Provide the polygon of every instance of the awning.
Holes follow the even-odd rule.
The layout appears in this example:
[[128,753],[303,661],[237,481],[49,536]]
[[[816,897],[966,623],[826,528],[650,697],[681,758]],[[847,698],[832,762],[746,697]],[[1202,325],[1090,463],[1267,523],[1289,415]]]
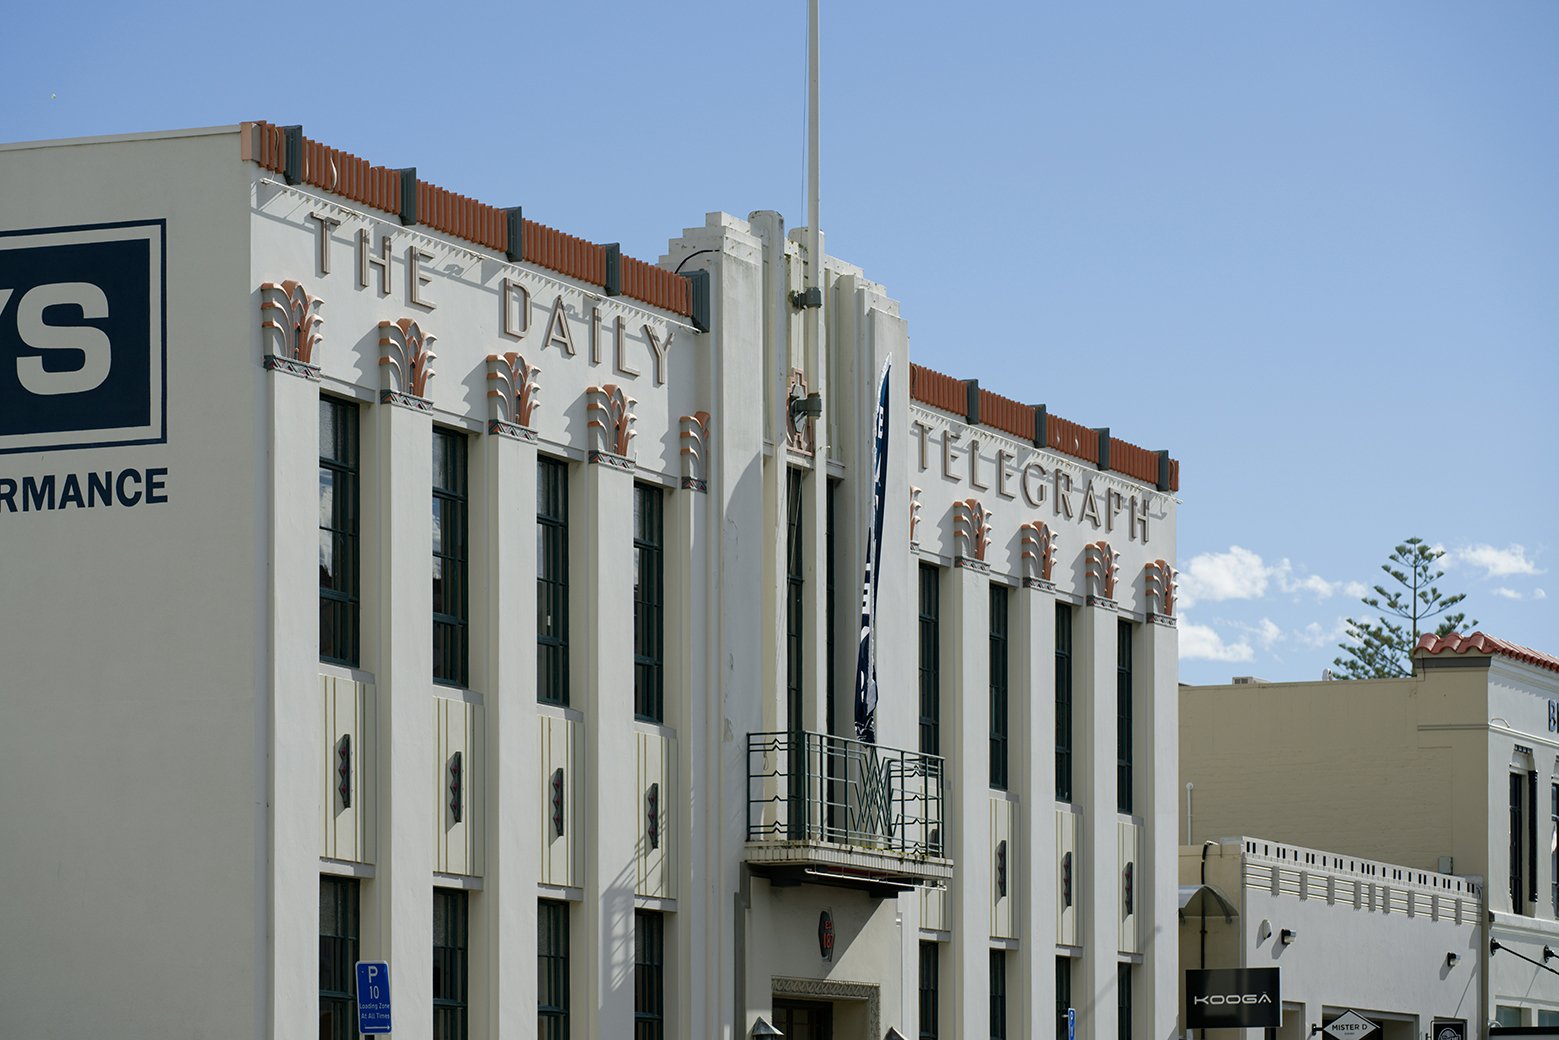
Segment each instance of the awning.
[[1217,915],[1229,922],[1238,914],[1233,904],[1210,885],[1197,884],[1179,886],[1179,916],[1182,923],[1187,917],[1202,918]]

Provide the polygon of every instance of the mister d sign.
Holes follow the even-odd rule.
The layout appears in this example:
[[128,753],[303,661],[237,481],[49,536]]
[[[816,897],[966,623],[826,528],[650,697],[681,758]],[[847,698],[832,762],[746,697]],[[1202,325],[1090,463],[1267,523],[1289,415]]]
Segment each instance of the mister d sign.
[[1186,1026],[1191,1029],[1208,1028],[1278,1028],[1281,1024],[1281,1003],[1279,968],[1253,968],[1249,969],[1187,969],[1186,974]]

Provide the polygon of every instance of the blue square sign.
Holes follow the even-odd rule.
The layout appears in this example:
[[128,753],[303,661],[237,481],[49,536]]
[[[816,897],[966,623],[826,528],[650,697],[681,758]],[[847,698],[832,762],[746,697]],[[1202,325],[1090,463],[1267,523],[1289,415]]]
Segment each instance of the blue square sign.
[[0,231],[0,453],[166,442],[165,224],[155,221]]
[[387,961],[361,961],[356,964],[358,1018],[358,1033],[366,1035],[379,1035],[392,1033],[390,987]]

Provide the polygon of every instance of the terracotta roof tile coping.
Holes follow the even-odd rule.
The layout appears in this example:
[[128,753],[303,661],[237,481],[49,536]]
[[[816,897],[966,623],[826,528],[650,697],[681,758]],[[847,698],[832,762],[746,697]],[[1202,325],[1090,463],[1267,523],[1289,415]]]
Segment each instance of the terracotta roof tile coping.
[[1436,655],[1447,652],[1464,655],[1470,651],[1492,655],[1496,654],[1559,673],[1559,658],[1542,652],[1485,634],[1480,631],[1468,635],[1452,634],[1442,637],[1431,634],[1422,634],[1416,648],[1416,653],[1420,655]]

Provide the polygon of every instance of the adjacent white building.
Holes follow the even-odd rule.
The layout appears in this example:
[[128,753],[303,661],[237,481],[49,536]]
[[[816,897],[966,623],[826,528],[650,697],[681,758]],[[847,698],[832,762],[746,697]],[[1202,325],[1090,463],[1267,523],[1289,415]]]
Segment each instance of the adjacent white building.
[[[1190,845],[1226,834],[1262,833],[1353,863],[1356,856],[1383,862],[1421,889],[1429,877],[1430,895],[1446,874],[1485,886],[1481,935],[1467,960],[1476,963],[1484,1016],[1462,1015],[1476,1032],[1493,1020],[1503,1027],[1559,1026],[1559,855],[1559,658],[1481,633],[1422,638],[1414,655],[1415,675],[1402,679],[1182,687],[1180,772],[1193,789]],[[1325,941],[1343,951],[1359,936],[1350,915],[1329,915]],[[1384,981],[1372,1007],[1388,1008],[1395,996]],[[1394,900],[1413,886],[1382,879]]]
[[[650,265],[264,122],[204,130],[0,147],[0,802],[8,839],[0,845],[0,1017],[9,1036],[353,1036],[353,962],[387,960],[397,1037],[747,1037],[764,1020],[791,1037],[1049,1037],[1069,1005],[1085,1038],[1172,1038],[1177,1004],[1175,461],[913,363],[899,304],[855,267],[808,251],[777,213],[711,214]],[[878,608],[876,744],[855,740],[856,650],[871,510],[878,378],[889,378]]]

